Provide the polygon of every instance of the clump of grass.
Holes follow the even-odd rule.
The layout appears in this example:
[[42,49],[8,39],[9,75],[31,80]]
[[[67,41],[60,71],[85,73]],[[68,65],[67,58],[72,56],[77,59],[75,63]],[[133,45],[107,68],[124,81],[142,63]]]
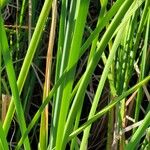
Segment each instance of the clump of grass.
[[[102,144],[97,147],[97,149],[144,149],[150,147],[147,138],[149,135],[149,123],[150,117],[149,110],[150,106],[148,101],[150,98],[148,89],[150,77],[149,73],[150,43],[149,37],[150,15],[150,0],[118,0],[114,3],[107,0],[96,2],[100,5],[95,6],[99,11],[98,18],[91,19],[91,9],[93,6],[93,0],[62,0],[58,2],[57,0],[33,1],[25,1],[16,1],[15,15],[10,15],[13,19],[11,26],[6,24],[9,19],[4,17],[6,7],[11,10],[15,2],[13,1],[6,5],[5,1],[1,1],[0,26],[0,95],[2,103],[2,94],[8,94],[12,97],[3,123],[0,123],[0,149],[6,150],[13,147],[17,150],[21,149],[23,144],[25,150],[34,149],[42,150],[47,149],[53,150],[78,149],[84,150],[92,147],[96,149],[91,143],[91,136],[92,134],[97,142],[96,134],[92,133],[93,126],[103,115],[107,116],[105,122],[105,134],[98,139]],[[101,96],[107,91],[107,101]],[[80,66],[80,60],[85,63]],[[86,117],[83,122],[83,113]],[[94,22],[91,26],[90,19]],[[93,78],[98,81],[92,81]],[[7,79],[5,73],[6,68]],[[37,147],[33,147],[36,143]],[[15,124],[12,124],[12,119]],[[91,87],[93,92],[91,94]],[[93,144],[98,145],[98,143]]]

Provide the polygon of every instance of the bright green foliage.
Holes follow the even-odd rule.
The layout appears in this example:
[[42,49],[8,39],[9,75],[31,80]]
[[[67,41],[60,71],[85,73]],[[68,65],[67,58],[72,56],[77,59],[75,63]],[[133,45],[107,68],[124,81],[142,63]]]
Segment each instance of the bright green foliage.
[[0,0],[0,7],[2,8],[7,4],[9,0]]
[[[150,105],[148,101],[150,98],[149,84],[150,78],[150,0],[118,0],[114,1],[104,0],[62,0],[58,1],[58,16],[55,16],[57,21],[55,30],[56,34],[52,39],[55,40],[53,51],[50,56],[52,61],[46,69],[50,69],[51,74],[48,76],[51,82],[49,93],[45,94],[46,88],[43,84],[45,78],[45,53],[48,48],[49,30],[52,26],[52,21],[54,17],[51,12],[57,4],[52,0],[44,0],[35,1],[29,0],[17,1],[16,11],[15,15],[10,14],[12,18],[12,26],[7,25],[7,20],[5,7],[8,1],[0,0],[0,7],[1,11],[0,18],[0,100],[3,104],[2,97],[3,92],[11,95],[11,99],[5,119],[3,123],[0,122],[0,149],[8,150],[12,145],[12,140],[16,142],[14,146],[16,150],[20,150],[23,145],[26,150],[32,149],[33,142],[39,150],[64,150],[68,149],[73,150],[85,150],[92,147],[93,137],[97,142],[97,132],[101,134],[98,141],[101,142],[103,148],[109,149],[126,149],[124,150],[139,149],[143,150],[149,148]],[[45,118],[44,109],[49,105],[48,113],[49,117],[47,125]],[[15,133],[10,140],[8,132]],[[98,125],[97,121],[101,122],[99,129],[94,126]],[[14,131],[14,127],[16,123],[19,127]],[[9,7],[14,4],[12,0]],[[94,11],[94,6],[98,9]],[[3,112],[5,108],[0,108]],[[101,133],[103,128],[104,135]],[[104,121],[101,124],[102,117]],[[41,117],[41,125],[39,122]]]

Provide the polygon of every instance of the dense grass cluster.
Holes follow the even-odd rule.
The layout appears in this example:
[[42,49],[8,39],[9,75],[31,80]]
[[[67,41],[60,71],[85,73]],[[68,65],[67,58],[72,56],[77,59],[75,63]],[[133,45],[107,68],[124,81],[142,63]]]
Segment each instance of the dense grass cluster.
[[45,150],[64,150],[68,149],[73,150],[97,150],[101,149],[112,150],[132,150],[137,149],[146,150],[150,149],[150,128],[150,68],[150,0],[65,0],[21,0],[14,0],[10,1],[0,0],[0,105],[1,120],[0,123],[0,150],[16,149],[17,150],[23,149],[28,150],[32,149]]

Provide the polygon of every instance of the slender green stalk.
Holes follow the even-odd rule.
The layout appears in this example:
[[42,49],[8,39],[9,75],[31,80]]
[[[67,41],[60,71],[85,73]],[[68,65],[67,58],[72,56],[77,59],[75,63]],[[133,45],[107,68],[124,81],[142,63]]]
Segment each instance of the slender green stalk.
[[[0,39],[1,49],[5,64],[9,82],[11,88],[12,94],[14,98],[13,101],[15,105],[16,109],[17,116],[19,123],[22,135],[23,133],[24,135],[24,131],[26,130],[26,124],[24,115],[21,103],[19,96],[19,92],[18,90],[16,78],[15,73],[13,66],[13,65],[9,51],[9,45],[8,47],[7,37],[5,32],[2,16],[0,13],[0,34],[3,38]],[[25,149],[30,150],[30,146],[28,137],[27,137],[24,143],[24,145]]]
[[0,143],[1,147],[0,145],[1,150],[9,150],[8,143],[7,142],[5,133],[2,127],[2,123],[0,121]]
[[[66,19],[67,9],[66,5],[67,1],[66,0],[62,0],[61,5],[61,12],[59,26],[59,36],[58,41],[57,56],[56,67],[55,80],[55,84],[59,78],[61,65],[61,60],[63,52],[64,41],[66,25]],[[57,93],[59,93],[59,89],[58,88],[58,92],[57,92],[55,97],[53,98],[57,100],[54,101],[52,113],[53,117],[52,116],[51,123],[52,125],[50,131],[50,149],[52,149],[55,144],[57,131],[57,128],[59,113],[61,100],[58,101],[57,98]]]
[[57,55],[56,69],[56,73],[55,82],[59,79],[60,75],[59,77],[60,73],[61,61],[63,51],[65,36],[66,31],[66,27],[67,11],[67,6],[68,0],[62,0],[61,5],[61,13],[60,17],[59,30],[58,46]]
[[141,125],[136,131],[131,138],[131,139],[127,145],[126,144],[125,150],[130,150],[135,148],[140,141],[142,137],[144,132],[145,132],[147,128],[150,124],[150,112],[148,112],[144,119],[142,124]]
[[[114,126],[115,114],[115,109],[116,108],[112,109],[108,112],[108,118],[109,116],[108,120],[108,124],[107,135],[107,142],[106,149],[109,150],[112,148],[113,139],[113,135],[112,134],[114,130]],[[111,100],[115,97],[117,96],[116,91],[116,89],[114,83],[114,63],[112,63],[110,71],[108,75],[108,77],[111,93],[110,98]],[[107,59],[104,53],[103,52],[102,58],[105,65],[106,65]],[[112,49],[112,44],[110,41],[109,45],[109,49]]]
[[2,63],[2,51],[1,50],[2,48],[0,43],[0,121],[2,118],[2,114],[1,116],[2,112],[2,108],[1,110],[2,104],[2,67],[1,69]]
[[[82,103],[78,109],[78,111],[76,117],[75,124],[73,130],[76,130],[78,128],[80,121],[80,119],[83,107],[83,102],[85,101],[82,100]],[[78,145],[79,145],[77,141],[77,137],[76,137],[72,139],[71,143],[70,150],[74,150],[77,144]],[[84,99],[85,95],[84,93],[83,96],[80,98],[83,99]]]
[[[34,32],[32,38],[25,58],[20,72],[17,83],[19,92],[19,94],[21,93],[22,89],[28,73],[31,63],[35,53],[37,47],[42,33],[43,31],[44,25],[45,23],[50,10],[52,2],[52,0],[45,0],[45,2],[42,9],[41,13]],[[9,106],[5,121],[4,122],[3,126],[4,130],[5,133],[9,133],[8,132],[10,125],[14,112],[15,109],[14,104],[12,99],[11,102]]]
[[[148,38],[150,34],[149,33],[150,21],[149,16],[150,18],[150,13],[149,13],[147,18],[148,18],[147,24],[145,37],[143,51],[141,66],[140,75],[139,80],[142,80],[144,78],[145,74],[146,64],[146,60],[148,45],[148,40],[149,40]],[[144,89],[140,88],[137,95],[136,103],[135,116],[135,120],[138,120],[139,117],[140,107],[142,100],[143,94],[143,90]],[[150,5],[149,1],[147,0],[145,4],[145,7],[148,7],[147,4],[148,6],[148,2]]]
[[142,33],[143,28],[145,21],[148,10],[149,4],[150,6],[150,1],[148,0],[146,0],[143,12],[141,18],[138,28],[136,35],[135,41],[133,46],[132,51],[134,52],[133,55],[131,54],[130,53],[131,57],[131,58],[128,64],[129,64],[128,67],[128,72],[126,72],[126,81],[124,81],[128,84],[132,74],[133,68],[134,64],[133,66],[135,59],[138,48],[138,46],[139,46]]
[[145,150],[150,148],[149,138],[150,136],[150,129],[149,127],[146,131],[146,135],[144,140],[143,141],[141,148],[141,150]]
[[[104,84],[107,78],[108,74],[110,70],[111,65],[113,61],[113,59],[117,50],[118,47],[120,43],[121,39],[120,37],[122,36],[124,28],[124,25],[121,30],[118,33],[116,37],[113,45],[108,58],[104,69],[99,83],[94,99],[92,105],[89,115],[88,119],[89,119],[95,114],[99,100],[100,99]],[[88,142],[87,142],[89,135],[90,129],[91,127],[89,126],[84,132],[82,140],[80,149],[82,150],[86,149],[87,145]]]
[[[58,41],[58,45],[61,44],[62,41],[64,41],[62,49],[62,54],[59,54],[60,52],[59,48],[57,54],[58,55],[62,55],[61,60],[61,65],[59,66],[56,66],[56,70],[58,67],[59,71],[56,72],[55,80],[57,81],[58,76],[60,77],[63,73],[67,66],[68,60],[69,58],[70,48],[72,40],[71,36],[72,36],[74,28],[74,21],[76,6],[76,1],[74,0],[70,2],[70,9],[68,13],[68,18],[68,20],[66,20],[66,28],[64,35],[60,35],[61,39],[58,39],[61,41]],[[57,129],[59,119],[59,115],[60,111],[61,103],[63,92],[63,85],[61,85],[58,90],[56,96],[54,103],[55,104],[53,108],[54,111],[53,124],[51,131],[51,141],[50,145],[52,148],[54,144],[55,145]],[[63,21],[62,18],[60,21],[62,21],[60,24],[60,34],[62,31],[61,32],[62,27],[62,23],[67,17],[63,15],[66,15],[67,15],[66,10],[63,10],[65,6],[62,5],[62,16],[60,17],[64,17]],[[56,61],[59,61],[59,57],[58,60]],[[68,1],[65,2],[68,3]],[[65,24],[63,25],[64,27],[65,25]],[[52,142],[53,139],[53,144]]]
[[23,0],[22,3],[20,15],[19,20],[19,24],[21,27],[23,20],[23,18],[25,10],[26,2],[28,0]]
[[23,135],[18,143],[17,148],[16,146],[16,150],[19,150],[26,137],[29,133],[35,124],[38,120],[41,115],[41,114],[46,106],[50,101],[52,98],[52,97],[56,92],[58,88],[62,83],[63,81],[69,73],[70,72],[72,68],[67,72],[66,70],[61,77],[60,77],[54,86],[49,93],[46,99],[45,99],[40,107],[36,113],[28,126],[28,127],[24,135]]
[[[82,40],[84,28],[86,20],[89,4],[89,0],[83,0],[79,2],[81,3],[77,3],[79,7],[79,11],[77,8],[75,19],[76,19],[76,22],[73,37],[71,46],[70,51],[68,63],[67,67],[68,71],[74,64],[78,59],[80,54],[80,48]],[[64,149],[64,147],[62,143],[64,143],[67,141],[63,141],[63,134],[65,134],[64,129],[66,118],[68,112],[70,101],[68,98],[70,98],[71,93],[72,89],[75,72],[75,68],[68,76],[64,84],[65,85],[64,88],[62,100],[60,111],[59,123],[57,134],[56,145],[56,149]]]
[[[106,11],[106,7],[108,2],[108,0],[103,0],[105,1],[101,0],[100,0],[101,6],[101,8],[98,20],[97,25],[98,27],[100,23],[102,18],[103,18]],[[92,56],[93,58],[94,53],[95,53],[98,40],[98,34],[97,37],[93,40],[90,52],[88,60],[88,64],[90,62],[91,58]]]
[[99,118],[106,113],[112,108],[119,102],[126,97],[132,93],[145,84],[150,80],[150,76],[146,77],[145,79],[138,83],[127,91],[121,94],[123,95],[120,96],[113,99],[115,100],[113,100],[103,109],[97,113],[90,119],[84,124],[75,131],[72,132],[69,136],[69,140],[71,139],[80,133],[86,128],[94,122]]
[[[20,47],[19,40],[20,39],[19,32],[19,27],[18,29],[19,23],[19,18],[18,20],[19,16],[18,18],[19,14],[19,1],[16,1],[17,8],[16,9],[16,24],[15,22],[16,26],[15,32],[16,34],[16,53],[15,60],[17,61],[19,58],[20,53],[19,52],[19,48],[20,50],[19,45]],[[16,71],[18,67],[18,66],[16,64],[15,69]],[[17,71],[16,74],[18,74]]]
[[119,0],[117,1],[116,1],[114,5],[112,7],[105,15],[101,20],[98,25],[88,38],[84,44],[82,45],[81,50],[81,55],[83,55],[83,54],[88,47],[90,46],[93,41],[106,26],[113,17],[117,12],[121,6],[123,4],[124,0]]
[[131,1],[125,1],[124,3],[118,12],[113,20],[109,26],[109,27],[101,40],[101,42],[99,44],[96,52],[92,58],[87,68],[77,92],[76,96],[75,97],[70,111],[69,114],[65,127],[65,131],[64,140],[62,141],[66,141],[64,143],[66,142],[69,135],[71,131],[70,132],[70,128],[71,124],[73,124],[75,113],[76,115],[77,109],[75,109],[79,107],[81,102],[80,99],[81,95],[84,93],[87,86],[89,82],[91,76],[94,70],[100,59],[101,55],[102,54],[104,50],[107,45],[107,44],[114,32],[118,26],[120,22],[123,17],[123,16],[129,7],[132,3]]

